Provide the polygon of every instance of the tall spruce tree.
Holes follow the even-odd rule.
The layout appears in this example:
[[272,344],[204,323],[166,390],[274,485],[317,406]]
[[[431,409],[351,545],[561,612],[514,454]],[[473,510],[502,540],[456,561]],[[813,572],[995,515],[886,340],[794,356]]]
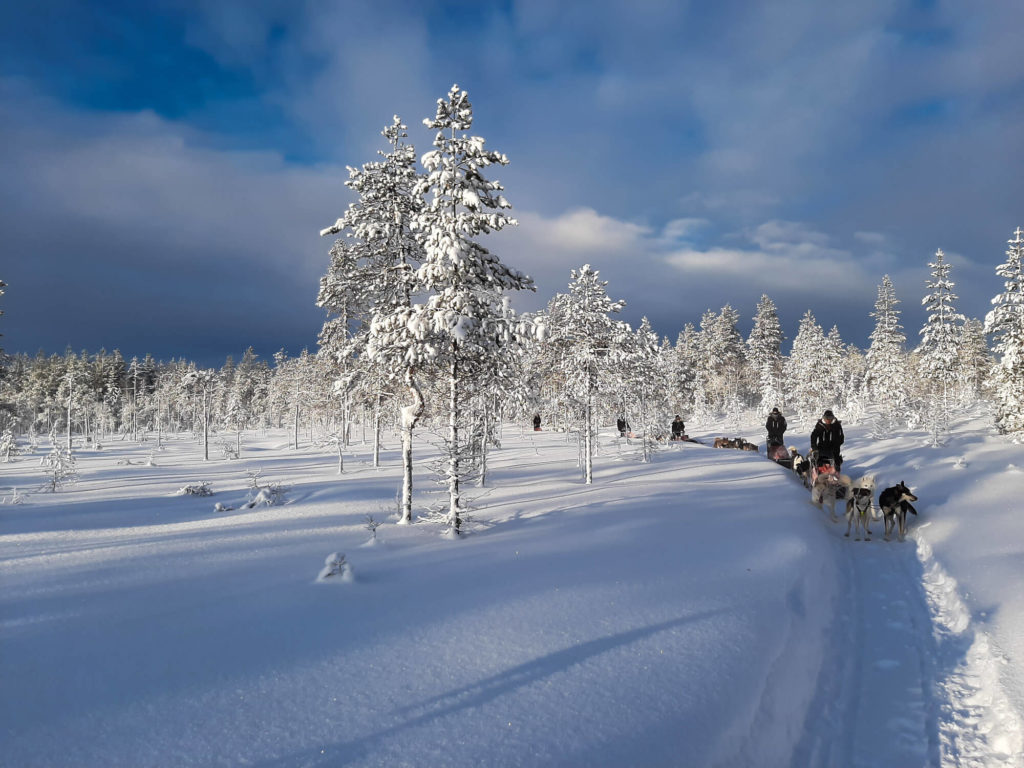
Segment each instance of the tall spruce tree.
[[402,380],[411,394],[412,404],[403,408],[401,417],[403,478],[399,523],[412,522],[412,465],[413,433],[424,411],[424,399],[417,379],[424,357],[415,351],[417,342],[409,327],[413,294],[417,289],[416,271],[423,260],[423,248],[413,232],[414,221],[422,209],[422,198],[415,190],[419,180],[414,147],[407,142],[407,128],[396,115],[382,133],[391,149],[380,153],[381,160],[363,165],[361,169],[350,168],[347,184],[360,197],[333,226],[321,231],[321,235],[345,234],[331,249],[331,266],[322,281],[318,303],[332,314],[321,333],[321,351],[332,359],[336,368],[335,389],[342,396],[343,434],[347,436],[348,405],[351,394],[357,389],[372,401],[374,413],[374,463],[379,461],[381,411],[385,388],[396,379]]
[[927,293],[921,300],[928,314],[925,323],[919,332],[921,340],[917,349],[920,370],[927,399],[926,413],[933,444],[937,445],[948,430],[948,423],[951,395],[956,385],[954,378],[958,362],[959,349],[963,336],[962,328],[965,318],[955,310],[954,303],[957,297],[953,292],[954,284],[949,276],[951,265],[945,261],[943,250],[937,249],[934,262],[929,262],[932,278],[926,282]]
[[957,397],[960,405],[969,405],[980,399],[991,372],[993,361],[992,355],[988,345],[983,321],[974,318],[967,318],[964,323],[961,332],[955,376],[957,383]]
[[804,421],[827,405],[827,383],[823,374],[827,356],[827,341],[823,330],[816,320],[811,310],[807,310],[801,320],[788,358],[784,367],[791,405],[797,412],[799,418]]
[[614,320],[609,316],[622,310],[624,302],[611,299],[606,292],[607,282],[601,280],[598,271],[585,264],[578,270],[572,270],[568,294],[557,294],[549,304],[547,335],[549,348],[553,350],[565,394],[572,400],[581,419],[584,482],[592,485],[597,397],[610,373],[617,370],[624,354],[624,344],[630,332],[628,325]]
[[867,370],[864,384],[869,402],[877,406],[879,411],[879,420],[876,433],[880,436],[889,434],[893,430],[900,410],[906,399],[906,361],[905,344],[906,340],[900,320],[899,301],[896,296],[893,284],[889,276],[885,275],[880,285],[874,311],[870,315],[876,319],[875,327],[870,336],[871,344],[867,353]]
[[991,381],[995,403],[995,424],[1000,433],[1015,434],[1024,432],[1024,230],[1018,227],[1006,253],[1007,261],[996,268],[996,274],[1004,279],[1004,290],[992,299],[993,308],[987,315],[985,321],[985,331],[993,340],[997,362],[992,371]]
[[747,340],[747,358],[757,380],[761,409],[766,412],[777,406],[785,405],[782,378],[782,369],[783,365],[781,347],[784,338],[776,306],[767,295],[762,295],[755,313],[752,330]]
[[485,139],[467,134],[473,123],[473,109],[466,92],[453,85],[446,98],[438,99],[435,117],[424,120],[424,125],[436,131],[432,150],[420,158],[427,175],[417,183],[416,193],[424,197],[423,207],[413,225],[424,250],[424,260],[416,274],[417,285],[429,294],[425,303],[413,307],[407,326],[414,329],[419,340],[431,340],[416,357],[444,363],[448,391],[447,404],[448,417],[446,479],[449,497],[447,519],[450,532],[459,534],[462,522],[460,486],[463,471],[460,465],[463,452],[461,429],[468,381],[492,375],[506,348],[526,329],[515,318],[504,299],[506,291],[535,289],[529,276],[506,265],[477,240],[480,236],[517,223],[506,212],[511,206],[501,193],[502,185],[483,176],[488,166],[508,164],[507,156],[485,148]]

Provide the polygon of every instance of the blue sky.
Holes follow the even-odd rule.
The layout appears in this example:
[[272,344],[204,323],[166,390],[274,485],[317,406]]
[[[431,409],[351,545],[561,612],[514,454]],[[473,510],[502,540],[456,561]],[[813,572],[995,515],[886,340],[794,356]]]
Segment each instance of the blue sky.
[[1014,2],[659,2],[288,2],[82,2],[43,0],[0,8],[0,277],[9,283],[2,330],[7,351],[119,348],[128,355],[185,356],[211,364],[252,344],[261,355],[313,346],[323,317],[313,303],[330,244],[317,236],[348,204],[345,167],[373,160],[381,130],[397,112],[411,128],[411,141],[424,153],[431,137],[421,123],[454,81],[468,90],[475,107],[474,131],[512,162],[498,173],[521,226],[487,239],[488,247],[537,279],[538,292],[519,303],[535,309],[567,284],[569,270],[589,262],[600,271],[633,324],[647,314],[659,332],[672,337],[706,310],[730,303],[748,320],[762,292],[776,300],[789,337],[808,308],[826,328],[837,323],[846,341],[866,346],[877,285],[885,273],[893,277],[911,342],[916,342],[927,263],[939,247],[951,260],[962,312],[981,317],[1000,286],[994,272],[1014,227],[1024,224],[1024,57],[1018,45],[1024,6]]

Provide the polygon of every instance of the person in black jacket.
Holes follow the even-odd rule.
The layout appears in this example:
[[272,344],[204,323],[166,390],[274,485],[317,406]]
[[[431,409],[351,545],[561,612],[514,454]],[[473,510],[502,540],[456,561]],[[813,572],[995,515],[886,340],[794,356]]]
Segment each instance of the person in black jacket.
[[673,440],[682,440],[685,433],[685,423],[679,415],[676,415],[671,425],[671,434]]
[[841,422],[835,418],[834,413],[830,410],[826,410],[822,418],[816,424],[810,436],[811,450],[818,450],[818,457],[831,456],[835,464],[837,470],[841,469],[842,459],[840,450],[845,438]]
[[783,444],[785,440],[783,436],[787,428],[787,423],[785,418],[781,413],[778,407],[774,407],[766,421],[767,439],[768,445]]

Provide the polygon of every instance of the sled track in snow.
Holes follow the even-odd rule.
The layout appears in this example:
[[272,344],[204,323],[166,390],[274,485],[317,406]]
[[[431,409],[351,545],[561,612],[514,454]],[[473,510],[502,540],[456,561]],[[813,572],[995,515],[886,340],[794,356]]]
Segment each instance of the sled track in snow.
[[876,528],[874,542],[856,542],[843,538],[837,524],[834,548],[842,574],[835,623],[826,641],[831,648],[808,719],[804,737],[794,753],[793,765],[863,768],[882,766],[945,768],[1007,768],[1024,765],[1024,728],[998,681],[1001,662],[984,633],[971,626],[969,613],[957,594],[955,583],[934,559],[929,546],[918,534],[903,543],[883,541]]

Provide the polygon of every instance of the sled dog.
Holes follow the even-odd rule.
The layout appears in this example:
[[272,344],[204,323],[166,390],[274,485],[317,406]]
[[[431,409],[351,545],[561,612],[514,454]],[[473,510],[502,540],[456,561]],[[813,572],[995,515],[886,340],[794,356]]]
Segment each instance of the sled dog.
[[876,483],[873,475],[866,475],[852,482],[846,501],[846,515],[848,526],[845,536],[849,537],[852,527],[855,532],[855,539],[860,540],[859,530],[863,529],[865,539],[870,540],[871,532],[869,528],[869,524],[873,503],[873,499]]
[[811,463],[809,459],[800,455],[795,446],[790,446],[790,453],[792,457],[793,468],[805,487],[809,489],[810,485],[810,477]]
[[811,502],[823,509],[827,508],[833,522],[839,522],[840,518],[836,515],[835,508],[837,500],[848,498],[851,481],[849,476],[837,473],[821,473],[815,479],[811,489]]
[[885,539],[889,539],[891,533],[896,530],[899,540],[904,540],[906,531],[906,516],[908,511],[917,516],[917,512],[910,502],[918,500],[917,496],[912,493],[902,480],[898,485],[883,490],[879,497],[879,506],[883,515],[885,530]]

